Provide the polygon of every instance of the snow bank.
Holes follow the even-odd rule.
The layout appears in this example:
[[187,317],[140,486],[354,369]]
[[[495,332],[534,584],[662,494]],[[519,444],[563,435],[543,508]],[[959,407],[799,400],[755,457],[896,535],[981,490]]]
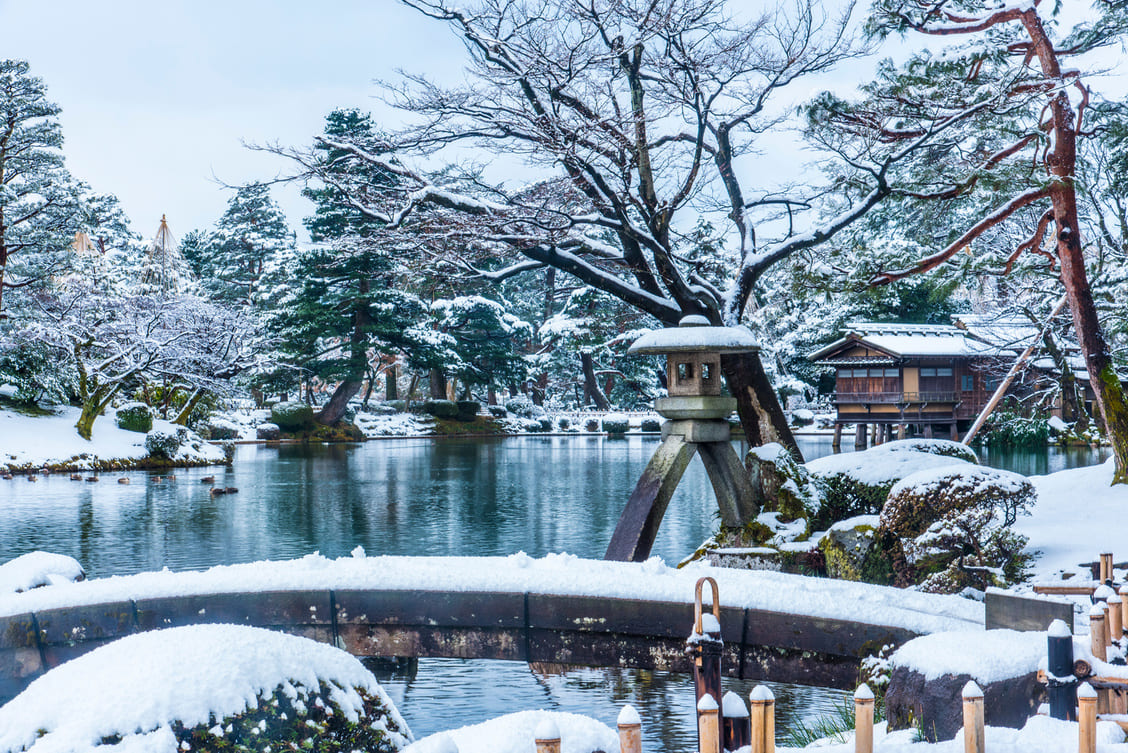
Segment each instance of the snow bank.
[[213,567],[207,571],[159,572],[97,579],[0,596],[0,615],[12,615],[52,608],[134,599],[233,592],[381,588],[394,590],[535,593],[690,603],[697,579],[706,574],[717,579],[723,604],[844,620],[863,620],[922,633],[975,628],[984,624],[984,604],[954,596],[935,595],[861,583],[807,577],[776,572],[735,570],[696,563],[677,569],[654,557],[643,564],[583,559],[567,554],[550,554],[538,560],[522,552],[508,557],[368,557],[360,553],[332,560],[315,553],[299,559]]
[[403,749],[402,753],[445,753],[449,740],[453,740],[459,753],[533,753],[535,746],[534,740],[538,727],[547,723],[554,724],[560,733],[561,753],[591,753],[595,751],[617,751],[619,747],[618,733],[604,724],[588,717],[569,713],[540,710],[519,712],[498,717],[483,723],[429,736]]
[[355,418],[356,424],[366,437],[375,437],[398,436],[408,437],[413,436],[427,436],[432,433],[434,426],[433,418],[426,416],[418,416],[408,413],[397,413],[386,415],[378,415],[361,412]]
[[1046,634],[1042,632],[1024,632],[1002,629],[992,630],[940,632],[916,638],[905,643],[892,656],[890,662],[893,667],[904,667],[922,673],[928,681],[937,679],[947,674],[956,675],[966,674],[982,685],[1020,676],[1036,671],[1047,652]]
[[[333,687],[333,700],[354,720],[364,704],[355,688],[361,688],[382,702],[397,726],[409,729],[382,688],[357,659],[338,649],[306,639],[257,628],[229,625],[203,625],[168,629],[132,635],[106,645],[51,670],[0,709],[0,753],[26,750],[30,753],[76,753],[93,749],[105,737],[122,735],[122,746],[154,753],[174,753],[176,747],[169,725],[176,720],[190,727],[244,711],[291,682],[316,689],[322,681]],[[389,729],[389,737],[403,737]]]
[[887,449],[885,444],[865,451],[825,456],[806,463],[807,470],[822,477],[841,473],[869,486],[879,486],[893,483],[913,473],[928,469],[948,467],[963,462],[953,457],[904,449]]
[[[78,408],[66,406],[49,416],[33,417],[0,410],[0,437],[5,438],[0,448],[0,468],[35,469],[46,466],[64,466],[75,469],[95,469],[117,461],[140,460],[148,456],[145,446],[146,435],[117,428],[112,410],[95,422],[91,441],[81,438],[74,427],[81,412]],[[198,447],[186,442],[173,460],[178,463],[195,464],[224,463],[224,454],[221,448],[206,443],[192,434]],[[152,430],[175,434],[181,427],[164,420],[154,419]]]
[[0,595],[21,592],[40,587],[78,581],[85,579],[85,571],[78,561],[68,556],[39,551],[35,551],[22,555],[0,565]]

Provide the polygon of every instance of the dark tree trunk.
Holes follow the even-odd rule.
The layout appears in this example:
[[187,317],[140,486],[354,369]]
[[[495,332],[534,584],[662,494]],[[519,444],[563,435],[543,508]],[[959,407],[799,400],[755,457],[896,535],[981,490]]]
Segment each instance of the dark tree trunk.
[[1061,393],[1062,409],[1062,419],[1068,422],[1075,423],[1075,430],[1082,431],[1087,428],[1088,421],[1085,412],[1083,402],[1079,395],[1079,390],[1076,378],[1066,356],[1056,342],[1048,327],[1043,336],[1043,342],[1044,346],[1061,373],[1059,384]]
[[330,399],[321,410],[315,415],[315,422],[325,426],[331,426],[335,424],[344,416],[349,402],[360,390],[363,385],[363,379],[347,379],[339,384]]
[[605,411],[610,409],[610,403],[606,396],[599,387],[594,368],[593,360],[590,351],[581,351],[580,356],[584,382],[584,405],[594,404],[597,409]]
[[764,370],[758,354],[754,353],[722,355],[721,366],[730,390],[737,401],[737,410],[749,444],[754,447],[773,442],[778,442],[790,451],[799,462],[803,462],[802,454],[789,427],[775,392]]
[[547,387],[548,377],[547,373],[541,373],[536,379],[532,386],[531,395],[533,401],[535,405],[543,405]]
[[398,374],[398,368],[393,364],[386,369],[385,376],[386,400],[391,401],[398,399],[398,388],[397,384]]
[[430,371],[430,399],[439,400],[447,399],[447,379],[445,374],[440,368],[432,368]]

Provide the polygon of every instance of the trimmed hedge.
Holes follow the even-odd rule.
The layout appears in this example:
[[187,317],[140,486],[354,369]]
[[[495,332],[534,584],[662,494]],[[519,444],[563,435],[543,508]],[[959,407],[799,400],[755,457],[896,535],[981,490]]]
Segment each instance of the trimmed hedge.
[[661,432],[661,423],[658,419],[650,418],[646,418],[642,420],[640,427],[642,432],[652,433]]
[[458,406],[455,402],[447,400],[428,400],[423,405],[423,412],[438,418],[453,419],[459,416],[459,410]]
[[612,414],[604,417],[602,421],[602,430],[610,434],[625,434],[629,429],[629,421],[626,417]]
[[488,406],[488,411],[491,416],[495,418],[503,418],[507,417],[508,413],[507,409],[503,406],[496,405]]
[[141,433],[147,433],[152,430],[153,422],[153,412],[149,406],[138,402],[133,402],[125,405],[117,410],[115,422],[118,427],[124,430]]
[[467,421],[473,420],[481,410],[482,406],[480,402],[472,400],[466,400],[456,402],[457,412],[457,419]]
[[595,432],[599,431],[600,423],[598,419],[590,418],[585,421],[584,427],[586,431],[591,432]]
[[314,420],[314,413],[312,407],[304,403],[293,401],[273,405],[271,412],[271,423],[276,424],[282,431],[295,432],[313,428]]

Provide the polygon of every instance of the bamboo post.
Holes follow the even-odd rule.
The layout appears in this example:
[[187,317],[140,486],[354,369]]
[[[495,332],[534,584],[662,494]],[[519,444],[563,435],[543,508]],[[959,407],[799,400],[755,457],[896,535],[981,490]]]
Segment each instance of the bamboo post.
[[1119,590],[1118,594],[1121,600],[1121,622],[1122,630],[1128,626],[1128,585],[1123,585]]
[[[695,587],[695,600],[694,623],[691,635],[687,640],[687,651],[692,658],[695,690],[695,698],[699,703],[707,695],[712,697],[714,706],[722,695],[722,664],[723,642],[721,636],[719,591],[716,581],[708,576],[699,579]],[[706,583],[711,587],[712,609],[709,613],[705,612],[702,600],[702,591]],[[699,726],[698,734],[700,743],[703,733]]]
[[963,701],[964,741],[965,753],[985,753],[984,713],[984,705],[983,692],[974,681],[969,681],[964,687],[962,693]]
[[1096,745],[1097,694],[1090,684],[1084,683],[1078,688],[1079,720],[1079,738],[1078,749],[1079,753],[1096,753]]
[[699,701],[697,705],[698,719],[699,753],[721,753],[719,718],[719,707],[712,695],[706,694]]
[[1047,632],[1048,652],[1047,670],[1050,675],[1047,690],[1050,706],[1050,716],[1056,719],[1076,721],[1076,682],[1073,672],[1074,665],[1073,640],[1069,626],[1062,620],[1054,620],[1050,625]]
[[1107,654],[1106,650],[1105,609],[1103,603],[1094,603],[1090,610],[1090,650],[1093,656],[1102,661],[1106,661]]
[[751,753],[775,753],[775,743],[774,694],[765,686],[757,685],[750,694],[751,711],[750,715],[751,723]]
[[617,724],[620,742],[620,753],[641,753],[641,719],[636,709],[628,703],[621,710],[617,720]]
[[1107,618],[1108,634],[1106,640],[1107,644],[1119,644],[1121,638],[1123,633],[1122,610],[1122,600],[1119,594],[1114,593],[1110,595],[1107,601]]
[[559,730],[556,724],[550,719],[545,719],[539,723],[534,732],[536,753],[561,753],[561,743]]
[[1113,557],[1112,553],[1102,553],[1099,555],[1100,565],[1100,580],[1102,584],[1111,585],[1113,574]]
[[723,750],[730,751],[736,751],[750,744],[751,735],[750,726],[750,717],[748,709],[739,695],[730,691],[723,696],[722,701]]
[[874,694],[866,683],[862,683],[857,689],[854,695],[855,707],[855,753],[873,753],[874,735]]

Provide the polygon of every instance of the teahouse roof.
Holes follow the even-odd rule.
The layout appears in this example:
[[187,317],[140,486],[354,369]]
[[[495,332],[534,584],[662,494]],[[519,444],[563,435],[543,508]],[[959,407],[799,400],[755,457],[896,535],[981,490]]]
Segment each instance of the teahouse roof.
[[[890,358],[921,357],[973,357],[994,356],[1013,353],[1015,349],[985,343],[968,336],[967,332],[951,325],[904,324],[893,323],[850,322],[843,331],[845,336],[831,344],[808,355],[809,360],[823,362],[841,350],[856,345],[867,346],[887,354]],[[885,364],[892,360],[877,358]]]
[[697,352],[730,353],[750,352],[759,350],[759,345],[750,331],[744,327],[725,327],[702,325],[698,323],[707,321],[700,317],[685,317],[677,327],[650,331],[636,340],[628,350],[629,354],[641,355]]

